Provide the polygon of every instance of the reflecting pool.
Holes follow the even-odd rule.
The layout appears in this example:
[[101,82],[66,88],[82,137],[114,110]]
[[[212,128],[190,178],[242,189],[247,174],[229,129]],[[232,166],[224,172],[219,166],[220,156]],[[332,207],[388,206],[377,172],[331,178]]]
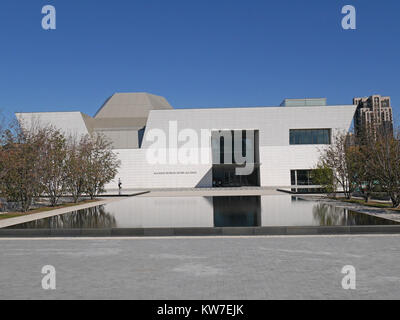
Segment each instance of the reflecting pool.
[[239,227],[278,226],[339,226],[362,225],[392,225],[400,223],[389,220],[365,214],[353,212],[347,209],[315,201],[305,201],[298,197],[290,195],[269,195],[267,196],[199,197],[134,197],[105,205],[77,211],[13,226],[8,228],[21,229],[44,228],[42,229],[79,228],[89,229],[96,228],[162,228],[207,227]]

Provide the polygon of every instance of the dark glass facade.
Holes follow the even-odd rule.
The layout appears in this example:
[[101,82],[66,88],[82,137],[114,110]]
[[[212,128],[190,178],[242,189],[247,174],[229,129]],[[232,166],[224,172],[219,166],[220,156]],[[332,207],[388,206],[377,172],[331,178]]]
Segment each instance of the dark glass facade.
[[214,227],[257,227],[261,226],[261,196],[244,196],[228,197],[222,196],[220,197],[213,197],[214,221]]
[[138,132],[138,136],[139,148],[141,148],[142,144],[145,131],[145,127],[141,129]]
[[[244,130],[220,130],[212,132],[211,141],[213,165],[212,169],[213,187],[229,187],[252,186],[260,186],[259,159],[259,152],[258,131]],[[237,174],[237,169],[245,167],[244,160],[247,166],[249,164],[253,165],[253,169],[250,173],[243,175]],[[235,144],[234,138],[238,139]]]
[[294,145],[315,144],[331,144],[331,129],[290,129],[290,145]]
[[314,184],[312,180],[312,171],[314,170],[291,170],[291,185],[312,185]]
[[[246,157],[246,152],[250,152],[253,156],[253,162],[256,158],[255,139],[255,134],[248,134],[246,130],[237,130],[235,134],[235,132],[235,130],[223,130],[212,133],[211,142],[212,151],[213,159],[213,164],[235,164],[235,153],[242,157]],[[240,136],[241,138],[241,146],[237,148],[239,150],[236,150],[234,140],[235,135]],[[226,150],[224,149],[227,144],[230,147]]]

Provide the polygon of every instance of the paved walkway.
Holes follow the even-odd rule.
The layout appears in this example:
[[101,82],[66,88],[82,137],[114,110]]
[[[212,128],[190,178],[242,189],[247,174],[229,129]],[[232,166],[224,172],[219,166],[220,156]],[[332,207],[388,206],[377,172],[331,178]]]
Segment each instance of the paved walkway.
[[181,197],[206,196],[233,196],[268,195],[281,195],[286,194],[275,189],[265,188],[198,188],[196,189],[176,189],[168,190],[170,189],[160,190],[152,190],[148,193],[138,196],[141,197]]
[[[267,195],[286,194],[283,192],[277,191],[277,187],[232,187],[230,188],[172,188],[164,189],[160,188],[144,189],[123,189],[121,192],[122,195],[131,195],[136,194],[141,197],[163,197],[206,196],[226,196]],[[119,195],[119,190],[115,189],[106,191],[105,195]]]
[[12,218],[0,220],[0,228],[3,228],[23,223],[46,218],[59,215],[70,212],[75,211],[81,210],[93,207],[107,204],[112,202],[119,201],[124,199],[122,196],[117,198],[112,198],[104,199],[94,202],[73,206],[57,209],[39,213],[36,213],[28,215]]
[[[108,239],[52,239],[0,240],[0,299],[400,299],[400,236],[298,236],[294,237],[220,238],[158,238]],[[53,265],[56,270],[56,290],[43,290],[41,286],[42,277],[41,270],[44,265]],[[341,271],[345,265],[353,265],[356,269],[356,290],[343,290],[341,283],[344,276]]]

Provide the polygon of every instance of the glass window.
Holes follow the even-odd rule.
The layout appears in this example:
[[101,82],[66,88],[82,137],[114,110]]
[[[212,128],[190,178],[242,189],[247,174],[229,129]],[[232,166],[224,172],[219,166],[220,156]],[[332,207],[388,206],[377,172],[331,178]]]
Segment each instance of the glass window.
[[297,170],[297,185],[307,185],[309,184],[308,177],[308,171],[306,170]]
[[291,170],[291,185],[312,185],[314,184],[312,180],[312,174],[313,170],[307,169],[309,170]]
[[139,148],[141,148],[142,144],[145,131],[146,127],[143,128],[138,131],[138,140]]
[[296,185],[296,172],[295,170],[291,170],[291,185]]
[[291,145],[312,144],[331,144],[330,134],[331,130],[329,129],[290,129],[289,135],[290,137],[289,141]]

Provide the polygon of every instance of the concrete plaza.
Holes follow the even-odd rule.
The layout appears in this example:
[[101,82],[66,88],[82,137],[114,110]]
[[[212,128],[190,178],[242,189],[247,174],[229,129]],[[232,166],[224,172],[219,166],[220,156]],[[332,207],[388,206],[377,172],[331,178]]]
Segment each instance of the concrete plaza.
[[[361,235],[357,236],[308,236],[272,237],[136,238],[90,239],[81,238],[45,239],[0,239],[0,299],[400,299],[400,235],[371,236]],[[56,290],[44,290],[41,285],[42,277],[41,270],[44,265],[53,265],[56,270]],[[356,290],[343,290],[341,283],[344,274],[340,272],[345,265],[353,265],[356,269]]]

